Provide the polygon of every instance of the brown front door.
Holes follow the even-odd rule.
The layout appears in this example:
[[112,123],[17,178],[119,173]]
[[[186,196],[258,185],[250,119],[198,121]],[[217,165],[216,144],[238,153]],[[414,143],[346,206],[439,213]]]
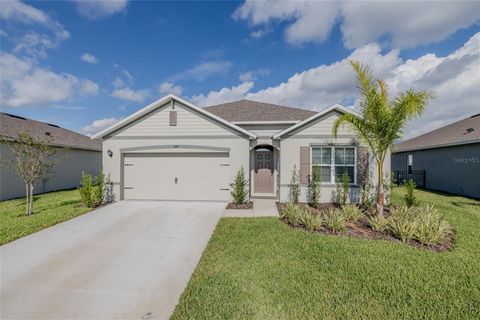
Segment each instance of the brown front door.
[[267,151],[255,151],[255,166],[254,189],[254,193],[274,193],[273,163],[273,152],[269,150]]

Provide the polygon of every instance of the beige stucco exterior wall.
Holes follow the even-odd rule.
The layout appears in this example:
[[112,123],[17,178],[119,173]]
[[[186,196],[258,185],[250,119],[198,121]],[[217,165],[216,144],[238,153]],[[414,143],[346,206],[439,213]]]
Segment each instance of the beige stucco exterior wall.
[[[112,183],[115,200],[121,199],[122,173],[122,154],[128,153],[145,152],[229,152],[229,181],[233,182],[234,176],[242,165],[247,173],[249,166],[249,138],[234,131],[176,102],[175,107],[177,114],[177,126],[169,126],[169,113],[172,109],[170,104],[160,108],[112,134],[103,140],[103,166],[105,174],[109,177]],[[112,150],[112,158],[108,154],[108,150]],[[172,168],[172,170],[181,170],[181,168]]]
[[[79,186],[82,171],[97,176],[101,169],[102,156],[100,151],[92,151],[75,149],[61,150],[56,155],[64,159],[53,167],[51,176],[45,181],[39,181],[34,190],[35,194],[65,189],[70,189]],[[0,200],[10,199],[25,196],[25,185],[22,179],[13,172],[0,166]],[[13,155],[9,147],[4,144],[0,144],[0,158],[8,160],[13,159]]]
[[[280,201],[289,201],[290,184],[294,166],[299,170],[300,168],[300,146],[324,145],[327,146],[330,144],[349,145],[357,144],[362,145],[351,130],[345,127],[340,128],[337,139],[333,139],[332,130],[333,124],[340,115],[337,111],[332,111],[316,120],[303,129],[292,133],[280,140],[280,194],[279,192]],[[332,202],[336,189],[336,184],[327,183],[321,183],[321,193],[320,202]],[[369,162],[369,172],[372,182],[376,183],[376,168],[374,160],[370,153]],[[350,198],[354,201],[358,200],[360,189],[356,186],[352,186]],[[301,186],[301,201],[307,201],[308,186]],[[390,169],[390,156],[385,161],[384,173],[389,175]]]

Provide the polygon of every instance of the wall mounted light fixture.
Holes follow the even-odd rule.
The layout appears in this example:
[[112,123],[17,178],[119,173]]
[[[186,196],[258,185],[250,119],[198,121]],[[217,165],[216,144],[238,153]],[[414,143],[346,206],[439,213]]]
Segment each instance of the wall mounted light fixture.
[[107,151],[107,155],[110,157],[114,156],[113,155],[113,154],[112,150],[108,149]]

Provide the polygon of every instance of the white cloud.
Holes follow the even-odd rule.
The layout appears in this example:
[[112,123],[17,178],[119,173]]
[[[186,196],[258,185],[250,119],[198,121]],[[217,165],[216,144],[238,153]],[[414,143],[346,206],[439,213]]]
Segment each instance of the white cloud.
[[213,105],[225,102],[238,100],[244,98],[247,93],[254,87],[254,82],[249,81],[240,84],[240,85],[229,88],[223,88],[218,91],[210,91],[207,95],[199,94],[201,95],[196,95],[191,98],[192,102],[193,102],[199,106],[204,106]]
[[80,130],[83,133],[87,135],[92,135],[99,132],[108,127],[116,123],[121,120],[123,119],[121,118],[105,118],[101,119],[95,120],[92,123],[84,127]]
[[262,69],[257,69],[248,71],[239,75],[239,79],[241,82],[245,82],[257,80],[258,77],[262,76],[266,76],[270,74],[270,70],[266,68],[260,68]]
[[165,82],[161,84],[159,88],[159,92],[162,94],[174,94],[178,96],[180,96],[181,95],[183,91],[183,87],[179,85],[174,85],[173,83],[169,82]]
[[94,82],[90,80],[86,79],[87,80],[81,80],[80,85],[80,92],[85,95],[94,95],[98,94],[99,90],[99,86]]
[[175,82],[180,80],[184,80],[193,79],[200,82],[212,76],[220,74],[226,74],[233,64],[229,61],[223,60],[218,61],[208,61],[197,64],[188,69],[168,78],[167,81],[170,82]]
[[125,81],[118,77],[117,76],[114,80],[113,82],[112,80],[112,85],[116,88],[120,88],[125,86]]
[[39,105],[47,103],[52,103],[69,100],[76,95],[92,95],[98,93],[98,85],[90,80],[78,78],[71,74],[65,73],[56,73],[47,69],[38,66],[30,60],[23,60],[18,58],[11,54],[0,52],[0,68],[2,71],[2,76],[0,79],[0,95],[2,105],[10,107],[19,107],[29,105]]
[[394,46],[400,48],[441,41],[457,30],[468,27],[480,20],[480,7],[477,1],[420,1],[416,2],[390,1],[350,1],[338,2],[328,1],[255,1],[247,0],[234,11],[233,17],[238,20],[246,20],[254,27],[265,25],[269,26],[276,21],[285,21],[289,23],[285,30],[285,38],[289,43],[296,44],[307,42],[320,42],[326,40],[335,24],[340,23],[345,45],[349,48],[358,48],[372,41],[385,38],[391,41]]
[[13,52],[18,53],[23,52],[27,55],[34,57],[47,57],[46,50],[55,48],[62,42],[70,37],[70,33],[57,21],[53,19],[43,11],[29,5],[15,0],[11,1],[4,1],[0,2],[0,19],[11,22],[26,24],[35,24],[44,28],[46,32],[40,32],[37,26],[34,31],[31,30],[22,35],[11,38],[15,46]]
[[88,63],[95,64],[98,62],[97,58],[93,55],[89,53],[83,53],[80,58],[83,61]]
[[91,0],[87,1],[81,0],[75,0],[77,7],[78,11],[81,15],[85,17],[93,20],[98,19],[116,14],[122,12],[126,9],[127,5],[127,0]]
[[21,2],[16,0],[9,0],[0,2],[0,17],[1,19],[18,21],[26,24],[33,23],[38,23],[46,25],[50,25],[51,21],[47,14],[40,10],[34,7]]
[[258,30],[253,31],[250,33],[250,37],[257,39],[259,39],[263,37],[272,31],[269,29],[260,29]]
[[477,113],[480,100],[480,34],[476,33],[464,46],[444,57],[439,57],[433,54],[426,54],[418,58],[404,61],[400,58],[398,50],[382,53],[380,46],[374,43],[369,44],[356,50],[346,58],[328,65],[322,65],[295,74],[286,81],[274,86],[257,91],[252,91],[255,83],[245,75],[242,80],[250,80],[230,88],[225,87],[217,91],[212,91],[205,95],[192,96],[191,100],[201,106],[211,105],[244,98],[319,111],[335,103],[341,103],[352,106],[357,98],[357,90],[355,86],[355,75],[347,60],[359,60],[370,65],[376,77],[385,79],[389,87],[392,96],[410,88],[433,91],[435,96],[422,116],[412,121],[405,131],[405,138],[409,138],[447,124],[467,117]]
[[126,87],[128,88],[116,89],[111,93],[112,98],[113,97],[118,98],[124,100],[136,102],[142,102],[148,97],[149,93],[149,91],[145,89],[146,90],[134,90],[130,88]]

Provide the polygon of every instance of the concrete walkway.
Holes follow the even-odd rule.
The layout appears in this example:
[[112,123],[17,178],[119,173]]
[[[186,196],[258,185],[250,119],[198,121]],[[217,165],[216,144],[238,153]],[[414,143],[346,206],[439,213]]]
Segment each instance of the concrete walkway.
[[195,268],[224,208],[226,203],[186,202],[123,201],[98,209],[93,212],[47,229],[0,247],[1,267],[0,319],[143,319],[168,319]]
[[223,213],[223,217],[264,217],[269,216],[274,217],[278,217],[278,213],[276,205],[277,199],[253,199],[253,209],[225,209]]

